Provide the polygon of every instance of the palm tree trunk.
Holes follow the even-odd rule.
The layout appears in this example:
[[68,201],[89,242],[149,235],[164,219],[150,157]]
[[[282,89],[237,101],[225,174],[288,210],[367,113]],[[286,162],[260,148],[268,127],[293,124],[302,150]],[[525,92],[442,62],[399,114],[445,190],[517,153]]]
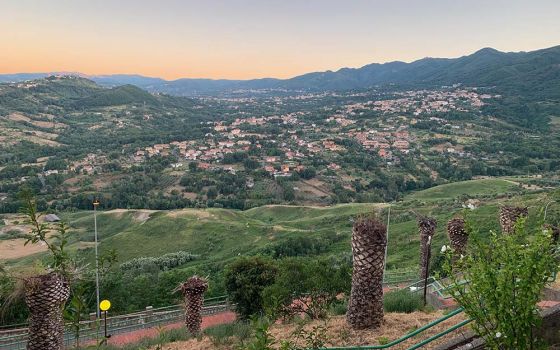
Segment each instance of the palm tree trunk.
[[186,308],[185,319],[185,324],[187,329],[191,335],[196,335],[200,333],[202,321],[202,313],[201,315],[204,299],[204,294],[208,288],[208,283],[206,279],[197,276],[193,276],[184,283],[180,285],[180,289],[182,292],[185,299]]
[[429,265],[428,267],[429,259],[429,250],[431,246],[431,240],[435,232],[437,226],[437,222],[435,218],[425,217],[418,217],[418,226],[419,228],[421,245],[420,250],[420,263],[421,279],[424,280],[429,277]]
[[27,350],[59,350],[64,349],[64,334],[63,307],[69,296],[70,292],[69,284],[62,276],[56,273],[48,273],[50,274],[32,277],[25,280],[25,301],[30,311],[29,324],[29,338],[27,346]]
[[499,216],[501,228],[502,228],[502,232],[506,234],[510,234],[514,233],[515,229],[515,225],[518,219],[522,217],[526,217],[528,214],[528,208],[526,207],[504,206],[500,208],[500,212]]
[[347,315],[347,321],[353,329],[378,328],[382,322],[384,313],[383,306],[383,290],[382,285],[385,255],[385,248],[387,243],[386,230],[386,226],[378,220],[371,218],[360,218],[354,224],[352,236],[353,269],[351,293]]
[[447,226],[447,230],[452,250],[453,248],[455,259],[460,256],[465,254],[466,252],[468,240],[468,233],[465,227],[466,224],[464,218],[454,218],[449,220]]

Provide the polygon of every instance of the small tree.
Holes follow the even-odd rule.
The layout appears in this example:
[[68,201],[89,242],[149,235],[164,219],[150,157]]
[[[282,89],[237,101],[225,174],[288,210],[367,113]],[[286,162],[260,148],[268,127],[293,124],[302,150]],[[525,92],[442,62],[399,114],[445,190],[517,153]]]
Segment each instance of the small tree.
[[[532,230],[526,228],[524,219],[520,219],[509,234],[497,234],[491,231],[489,242],[485,243],[474,239],[468,255],[458,261],[453,268],[451,262],[452,252],[448,252],[448,261],[446,267],[451,279],[449,290],[468,315],[474,319],[473,330],[485,340],[488,347],[494,349],[537,349],[541,344],[534,331],[541,321],[537,306],[542,291],[549,278],[558,270],[558,264],[556,258],[557,252],[554,248],[550,230],[543,230],[539,227]],[[461,270],[462,274],[453,274],[457,269]]]
[[277,269],[273,262],[267,259],[260,257],[242,257],[226,267],[225,276],[225,286],[231,301],[236,304],[237,311],[242,319],[247,319],[256,314],[262,313],[263,307],[262,291],[268,286],[274,283],[277,273]]
[[266,288],[263,293],[264,304],[268,311],[277,312],[288,317],[298,314],[305,314],[312,319],[321,319],[327,316],[328,307],[336,301],[339,294],[348,292],[351,276],[351,262],[331,257],[329,258],[291,258],[283,259],[279,264],[279,272],[274,284]]
[[196,335],[200,333],[202,321],[202,316],[201,312],[203,307],[204,295],[208,288],[208,283],[206,279],[197,276],[193,276],[179,286],[178,288],[184,296],[186,308],[185,317],[185,324],[187,329],[191,335]]
[[87,316],[88,306],[88,302],[85,295],[85,289],[83,285],[73,288],[72,295],[68,304],[64,311],[64,319],[69,323],[73,333],[75,340],[76,348],[80,347],[80,330],[81,321]]

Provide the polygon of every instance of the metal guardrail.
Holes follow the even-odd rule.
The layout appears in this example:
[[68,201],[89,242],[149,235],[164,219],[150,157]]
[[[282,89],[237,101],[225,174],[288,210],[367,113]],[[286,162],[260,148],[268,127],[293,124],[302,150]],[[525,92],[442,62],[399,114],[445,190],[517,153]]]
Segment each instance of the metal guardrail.
[[419,269],[398,269],[396,270],[387,270],[385,273],[383,283],[384,285],[391,284],[395,284],[413,281],[419,278]]
[[[175,305],[166,307],[152,309],[148,307],[146,310],[124,315],[109,317],[107,319],[107,325],[108,333],[112,335],[116,335],[130,332],[142,329],[151,328],[177,322],[183,319],[184,315],[184,307],[181,305]],[[0,350],[22,350],[26,349],[27,343],[27,328],[13,329],[9,335],[7,331],[3,332],[5,336],[0,333]],[[81,343],[85,343],[95,341],[102,338],[102,332],[101,328],[105,322],[101,320],[81,321],[80,328],[80,334],[79,338]],[[230,310],[231,306],[227,297],[218,297],[205,300],[202,312],[204,316],[218,313]],[[74,346],[76,339],[74,333],[68,326],[64,335],[65,345],[69,347]]]

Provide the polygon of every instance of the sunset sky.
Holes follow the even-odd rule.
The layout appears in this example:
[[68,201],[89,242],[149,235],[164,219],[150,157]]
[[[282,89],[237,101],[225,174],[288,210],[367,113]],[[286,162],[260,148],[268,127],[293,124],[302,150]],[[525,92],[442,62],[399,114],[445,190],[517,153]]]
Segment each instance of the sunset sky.
[[488,46],[504,51],[525,51],[560,45],[560,0],[554,0],[407,0],[170,0],[0,0],[0,73],[65,71],[92,74],[132,73],[174,79],[182,77],[243,79],[265,77],[285,78],[312,71],[335,70],[344,67],[359,67],[369,63],[398,60],[409,61],[425,57],[458,57]]

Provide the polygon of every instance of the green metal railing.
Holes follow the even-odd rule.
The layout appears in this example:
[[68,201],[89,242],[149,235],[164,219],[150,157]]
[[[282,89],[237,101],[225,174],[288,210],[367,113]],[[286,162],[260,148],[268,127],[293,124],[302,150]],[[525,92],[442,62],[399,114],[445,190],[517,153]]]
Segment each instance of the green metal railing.
[[[387,349],[406,341],[450,318],[463,312],[463,308],[459,308],[442,317],[429,323],[422,327],[404,336],[389,343],[382,345],[355,346],[345,347],[334,347],[322,348],[325,350],[364,350]],[[471,318],[466,320],[462,321],[457,324],[422,341],[408,348],[407,350],[413,350],[417,349],[462,327],[473,321]]]

